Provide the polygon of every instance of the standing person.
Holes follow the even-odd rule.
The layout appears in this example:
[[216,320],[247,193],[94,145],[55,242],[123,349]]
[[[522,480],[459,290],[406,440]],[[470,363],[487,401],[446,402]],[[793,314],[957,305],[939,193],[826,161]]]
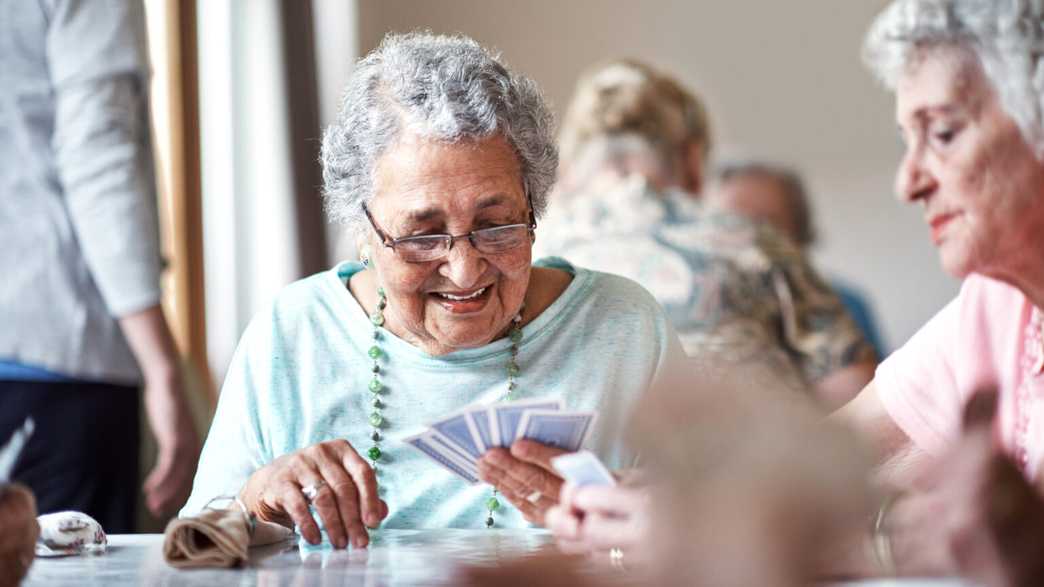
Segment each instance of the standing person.
[[140,391],[159,450],[157,463],[144,484],[146,506],[157,516],[172,511],[186,495],[198,451],[198,440],[187,408],[176,349],[160,305],[160,261],[155,190],[149,142],[147,92],[149,75],[141,3],[128,0],[57,0],[28,3],[17,0],[0,0],[0,269],[5,277],[0,292],[0,436],[6,438],[31,415],[37,427],[11,477],[34,490],[41,514],[70,508],[92,515],[111,533],[133,531],[137,494]]
[[581,78],[565,118],[560,138],[563,166],[541,238],[535,244],[540,255],[561,255],[572,262],[629,277],[646,287],[664,307],[689,356],[713,353],[730,361],[773,372],[795,389],[810,390],[825,407],[836,408],[852,398],[870,379],[875,362],[872,350],[833,292],[820,280],[799,249],[772,232],[736,216],[709,210],[698,201],[711,144],[708,118],[700,101],[674,79],[645,64],[630,60],[617,60],[594,68]]
[[[718,170],[716,186],[708,191],[707,200],[709,204],[746,217],[754,221],[772,226],[797,245],[808,255],[807,251],[816,242],[816,233],[805,183],[797,172],[782,166],[757,162],[725,164]],[[878,359],[883,358],[886,354],[871,307],[864,294],[855,288],[833,279],[830,284],[875,351]]]

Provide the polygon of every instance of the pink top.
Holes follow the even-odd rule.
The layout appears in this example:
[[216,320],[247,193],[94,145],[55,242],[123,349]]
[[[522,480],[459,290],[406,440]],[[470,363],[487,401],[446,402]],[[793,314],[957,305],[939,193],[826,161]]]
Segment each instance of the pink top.
[[875,379],[876,390],[889,414],[914,443],[931,454],[939,454],[958,433],[964,404],[971,394],[980,387],[995,387],[1000,395],[1000,417],[997,432],[1002,444],[1016,459],[1028,476],[1035,477],[1044,455],[1044,402],[1039,401],[1044,393],[1044,317],[1020,291],[1007,284],[974,274],[966,279],[958,296],[937,314],[904,345],[878,367]]

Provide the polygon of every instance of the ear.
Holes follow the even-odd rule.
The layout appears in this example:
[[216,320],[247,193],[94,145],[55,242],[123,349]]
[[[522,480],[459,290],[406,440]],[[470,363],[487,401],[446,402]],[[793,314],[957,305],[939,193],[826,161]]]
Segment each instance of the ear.
[[687,146],[684,155],[684,164],[686,168],[688,179],[688,184],[686,187],[694,196],[700,197],[704,183],[705,154],[703,145],[695,142],[690,142]]

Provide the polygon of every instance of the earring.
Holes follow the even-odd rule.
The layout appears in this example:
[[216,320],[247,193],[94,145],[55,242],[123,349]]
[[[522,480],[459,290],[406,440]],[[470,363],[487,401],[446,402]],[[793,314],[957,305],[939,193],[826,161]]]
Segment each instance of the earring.
[[364,268],[364,269],[369,268],[370,262],[370,247],[366,244],[359,252],[359,257],[360,261]]

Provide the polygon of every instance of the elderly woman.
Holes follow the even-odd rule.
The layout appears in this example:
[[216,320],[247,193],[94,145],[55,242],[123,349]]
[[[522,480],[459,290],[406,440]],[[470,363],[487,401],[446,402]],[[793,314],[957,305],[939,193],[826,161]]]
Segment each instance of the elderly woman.
[[[872,68],[896,93],[896,114],[907,148],[897,174],[896,189],[901,200],[920,205],[945,269],[964,281],[960,294],[879,367],[872,383],[838,416],[862,432],[876,450],[885,482],[906,492],[888,500],[875,517],[874,556],[844,562],[850,571],[910,574],[968,574],[989,585],[1044,585],[1044,501],[1029,480],[1038,480],[1044,452],[1044,403],[1044,313],[1044,98],[1044,3],[1027,1],[945,0],[897,0],[878,17],[867,37],[864,56]],[[596,537],[575,523],[574,509],[591,512],[581,491],[550,519],[569,540],[592,543]],[[620,495],[612,509],[604,507],[583,521],[610,519],[603,511],[621,511],[626,495]],[[636,541],[634,533],[598,531],[604,540]],[[995,390],[998,401],[991,403],[992,394],[978,395],[976,391]]]
[[469,38],[411,34],[390,37],[356,66],[348,85],[339,119],[324,134],[322,157],[328,208],[332,215],[358,230],[362,262],[348,262],[289,286],[247,328],[231,365],[185,513],[197,511],[216,495],[237,495],[259,518],[295,524],[309,543],[321,538],[308,506],[314,506],[335,547],[367,545],[366,527],[511,527],[540,521],[556,500],[561,483],[547,461],[560,451],[527,441],[486,452],[477,465],[480,476],[516,507],[502,507],[488,487],[466,485],[399,440],[410,431],[476,402],[549,397],[560,398],[568,408],[600,411],[589,444],[613,466],[626,466],[628,458],[615,439],[634,401],[658,376],[685,358],[656,300],[633,282],[571,266],[560,260],[531,261],[531,247],[557,163],[551,116],[533,81],[512,72]]

